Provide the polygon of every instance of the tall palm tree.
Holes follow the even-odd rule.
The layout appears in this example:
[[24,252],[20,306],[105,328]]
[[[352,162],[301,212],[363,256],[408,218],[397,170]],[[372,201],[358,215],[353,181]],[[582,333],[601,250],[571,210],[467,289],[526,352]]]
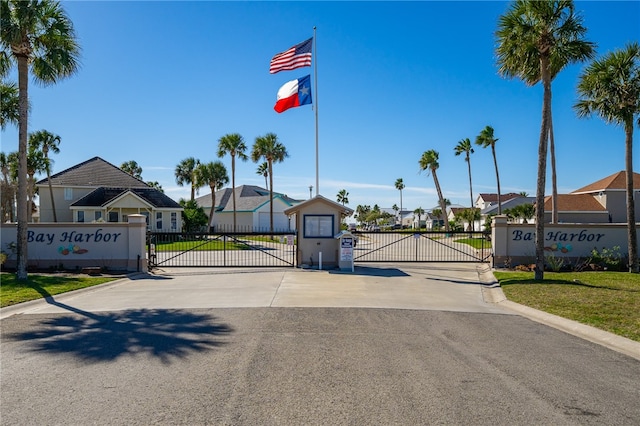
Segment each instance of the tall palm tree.
[[402,213],[403,207],[402,194],[402,190],[406,187],[404,183],[402,178],[398,178],[395,182],[395,187],[400,193],[400,221],[402,225]]
[[0,129],[5,130],[7,122],[18,125],[19,121],[19,103],[18,88],[15,83],[10,83],[0,82],[0,105],[3,105],[0,109]]
[[195,173],[196,179],[200,186],[209,185],[211,192],[211,209],[209,213],[208,224],[209,227],[213,226],[213,218],[216,205],[216,201],[215,192],[220,189],[229,182],[227,171],[224,165],[221,161],[216,161],[198,165]]
[[[445,201],[443,197],[441,189],[437,176],[436,171],[439,167],[439,153],[434,150],[429,150],[424,152],[419,160],[420,171],[425,171],[432,174],[436,188],[439,200],[439,202],[442,212],[446,212],[446,206]],[[447,222],[446,217],[444,221],[446,231],[449,232],[450,229],[448,221]]]
[[543,88],[543,102],[541,126],[538,149],[538,170],[536,196],[536,230],[535,234],[536,256],[535,280],[543,280],[544,271],[544,197],[546,174],[547,145],[550,133],[551,107],[551,81],[566,65],[584,60],[594,55],[594,44],[585,40],[586,29],[582,24],[582,18],[575,13],[573,1],[569,0],[544,1],[516,0],[499,20],[496,33],[498,44],[496,51],[499,73],[506,78],[519,78],[528,85],[534,85],[541,81]]
[[349,203],[348,195],[350,194],[345,190],[347,189],[343,189],[339,191],[337,195],[337,202],[342,204],[344,207],[344,205]]
[[288,155],[287,151],[284,145],[280,143],[276,134],[272,133],[268,133],[264,136],[256,137],[251,154],[252,161],[257,162],[261,159],[264,159],[268,165],[269,182],[270,202],[270,231],[273,232],[273,162],[278,163],[283,161]]
[[[465,161],[468,165],[468,171],[470,191],[470,208],[474,208],[473,196],[472,189],[472,180],[470,160],[470,154],[474,152],[471,142],[469,138],[464,139],[460,140],[454,149],[455,155],[458,156],[464,153],[465,155]],[[474,226],[472,221],[471,227],[473,231]]]
[[501,203],[501,194],[499,174],[496,153],[495,148],[495,144],[499,139],[494,137],[494,129],[490,126],[486,126],[480,133],[476,138],[475,143],[480,146],[484,148],[491,147],[495,170],[496,174],[497,184],[497,192],[498,214],[502,214]]
[[46,130],[40,130],[30,134],[29,139],[29,143],[30,149],[37,150],[41,150],[44,156],[47,177],[50,197],[53,215],[53,221],[57,223],[57,217],[51,179],[51,166],[52,162],[48,155],[50,151],[56,154],[60,152],[59,147],[61,140],[60,136],[54,134]]
[[195,198],[196,186],[195,171],[197,167],[201,162],[193,157],[189,157],[180,161],[180,163],[176,166],[174,174],[175,174],[176,182],[179,186],[183,186],[185,184],[191,184],[191,189],[190,199],[192,202]]
[[265,187],[268,191],[269,188],[267,180],[269,175],[268,164],[267,162],[262,162],[258,167],[256,171],[256,174],[261,175],[264,177],[265,181]]
[[638,273],[638,254],[635,215],[635,209],[633,175],[633,133],[634,119],[640,127],[640,44],[635,42],[628,44],[625,48],[609,53],[600,59],[593,61],[579,77],[578,90],[579,100],[574,107],[579,117],[587,117],[597,114],[606,122],[622,126],[625,133],[625,154],[627,221],[629,272]]
[[240,134],[234,133],[232,134],[228,134],[221,137],[218,142],[218,150],[217,154],[220,158],[228,154],[231,156],[232,164],[232,190],[233,212],[233,231],[236,232],[236,208],[235,185],[235,161],[236,157],[244,162],[249,158],[245,153],[247,148],[243,138]]
[[12,64],[17,64],[19,108],[18,154],[19,158],[17,205],[18,215],[17,238],[17,279],[21,281],[27,280],[27,224],[28,218],[27,157],[28,123],[28,84],[30,73],[35,81],[44,85],[53,84],[74,74],[78,68],[79,48],[72,23],[59,2],[50,0],[0,0],[0,39],[1,55],[4,59],[1,71],[5,72],[9,57]]
[[141,166],[138,165],[136,161],[132,160],[124,162],[123,162],[120,167],[121,170],[125,172],[138,179],[142,179],[142,170]]

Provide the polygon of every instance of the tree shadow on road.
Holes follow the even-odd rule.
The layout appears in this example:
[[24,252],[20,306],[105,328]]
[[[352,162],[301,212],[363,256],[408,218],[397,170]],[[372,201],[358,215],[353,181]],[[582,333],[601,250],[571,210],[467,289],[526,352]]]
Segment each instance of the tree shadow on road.
[[48,303],[70,311],[71,315],[58,315],[41,320],[37,325],[24,332],[6,335],[5,339],[25,342],[33,351],[69,355],[86,362],[110,362],[125,356],[146,356],[158,359],[164,364],[168,364],[175,360],[182,359],[193,353],[208,351],[225,344],[224,338],[234,331],[229,325],[219,322],[211,315],[204,313],[195,313],[182,310],[146,309],[137,309],[114,312],[87,312],[57,301],[42,287],[33,287],[43,295]]

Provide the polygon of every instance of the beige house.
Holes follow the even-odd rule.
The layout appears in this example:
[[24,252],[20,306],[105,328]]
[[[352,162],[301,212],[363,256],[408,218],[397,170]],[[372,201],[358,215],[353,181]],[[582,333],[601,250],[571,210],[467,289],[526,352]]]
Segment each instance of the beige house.
[[[257,186],[249,185],[242,185],[235,188],[236,206],[236,230],[241,232],[248,231],[268,231],[270,227],[270,195],[268,190]],[[233,201],[231,188],[225,188],[215,193],[215,200],[216,204],[211,226],[216,230],[225,230],[229,231],[233,229]],[[295,224],[283,211],[301,202],[279,193],[273,192],[273,231],[288,231],[295,228]],[[208,216],[211,209],[212,199],[210,193],[199,197],[195,200]]]
[[[57,222],[89,223],[94,222],[127,222],[128,215],[139,214],[145,215],[148,229],[156,231],[182,231],[182,207],[176,202],[157,189],[151,187],[141,180],[132,176],[99,157],[95,157],[51,176],[53,195],[57,218]],[[45,178],[36,183],[39,192],[40,204],[40,222],[54,222],[53,207],[49,190],[49,180]]]
[[[620,171],[574,191],[569,194],[558,194],[558,219],[560,223],[627,223],[626,208],[626,171]],[[633,179],[635,204],[640,203],[640,174],[634,173]],[[551,222],[552,199],[549,195],[545,200],[545,222]],[[635,214],[635,221],[640,223],[640,206],[636,205]]]

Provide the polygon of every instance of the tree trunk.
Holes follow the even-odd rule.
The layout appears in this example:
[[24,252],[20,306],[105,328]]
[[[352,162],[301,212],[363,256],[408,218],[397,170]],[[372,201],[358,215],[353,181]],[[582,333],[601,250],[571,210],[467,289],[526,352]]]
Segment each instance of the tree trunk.
[[211,208],[209,214],[209,218],[208,222],[209,226],[209,230],[213,225],[213,219],[215,207],[215,199],[216,201],[215,192],[215,187],[212,185],[210,185],[211,195]]
[[[470,159],[467,155],[468,171],[469,176],[470,194],[470,202],[471,200],[470,209],[474,209],[473,201],[472,186],[472,179],[470,161]],[[471,225],[471,229],[473,232],[475,227],[474,224],[475,220],[472,220],[470,224]]]
[[18,171],[18,190],[16,195],[17,213],[17,266],[16,277],[18,281],[26,281],[28,278],[27,274],[28,254],[27,246],[28,218],[28,212],[31,208],[27,203],[28,193],[27,170],[27,149],[28,127],[28,57],[21,55],[17,56],[19,91],[19,145],[18,154],[19,158]]
[[544,92],[543,99],[541,129],[539,139],[538,162],[536,200],[535,249],[536,264],[535,275],[535,280],[544,280],[544,205],[546,178],[546,163],[549,129],[549,122],[551,99],[551,81],[549,69],[549,58],[543,55],[541,58],[541,73]]
[[551,164],[552,190],[552,210],[551,223],[558,224],[558,208],[557,177],[556,172],[555,149],[554,136],[552,119],[551,106],[550,104],[549,109],[549,144]]
[[57,215],[56,211],[55,204],[52,187],[50,172],[50,171],[47,167],[47,173],[49,190],[50,194],[52,208],[53,214],[53,221],[57,223]]
[[446,232],[450,232],[450,229],[446,212],[446,207],[439,183],[436,173],[435,169],[431,169],[438,196],[442,213],[442,215],[444,219],[445,228]]
[[235,155],[231,155],[232,161],[232,187],[233,209],[233,231],[236,232],[236,208],[235,187]]
[[270,203],[270,232],[273,232],[273,184],[272,161],[268,161],[269,179]]
[[632,156],[633,150],[633,116],[625,124],[625,132],[626,136],[625,151],[626,179],[627,216],[628,250],[628,264],[629,272],[634,273],[639,273],[637,243],[637,236],[635,216],[634,186],[633,181],[633,160]]
[[498,169],[497,160],[495,149],[495,143],[492,143],[491,146],[495,169],[496,173],[497,185],[497,192],[498,210],[498,214],[501,215],[502,214],[501,205],[501,195],[500,182]]

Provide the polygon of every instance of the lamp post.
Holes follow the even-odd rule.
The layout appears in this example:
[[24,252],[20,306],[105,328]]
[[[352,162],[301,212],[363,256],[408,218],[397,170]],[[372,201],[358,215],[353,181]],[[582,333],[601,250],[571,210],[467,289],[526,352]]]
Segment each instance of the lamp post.
[[313,185],[310,185],[309,188],[309,198],[312,198],[312,195]]

